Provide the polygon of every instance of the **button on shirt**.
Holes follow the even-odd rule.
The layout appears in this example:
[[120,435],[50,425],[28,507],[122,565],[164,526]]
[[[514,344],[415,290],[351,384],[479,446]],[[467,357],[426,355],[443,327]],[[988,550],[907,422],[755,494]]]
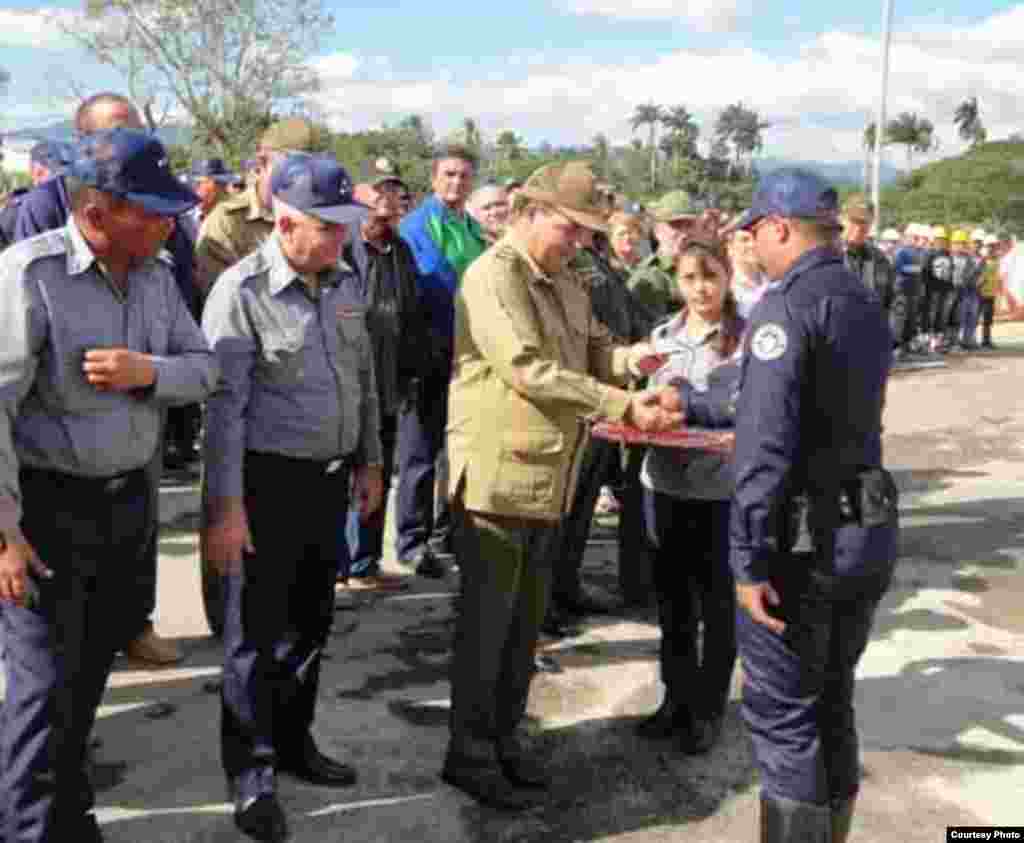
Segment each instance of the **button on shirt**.
[[[28,466],[87,477],[109,477],[147,465],[156,451],[164,407],[203,401],[215,383],[217,368],[204,337],[189,312],[166,262],[152,258],[131,271],[123,291],[109,281],[72,218],[66,226],[17,243],[0,256],[0,324],[3,338],[0,397],[0,530],[12,529],[20,522],[19,466]],[[86,381],[82,368],[86,349],[124,347],[152,355],[157,375],[154,387],[130,393],[97,390]]]
[[[730,461],[722,455],[662,447],[651,447],[648,451],[641,470],[641,482],[647,488],[682,499],[707,500],[728,500],[732,494],[733,479]],[[692,337],[687,333],[685,318],[678,315],[651,333],[651,341],[657,351],[669,355],[669,361],[650,378],[650,387],[661,387],[682,376],[698,392],[707,392],[709,375],[714,368],[732,358],[723,358],[715,348],[715,340],[719,334],[719,326],[713,326],[701,337]]]
[[323,461],[354,455],[360,463],[380,463],[379,410],[364,305],[351,278],[353,272],[344,262],[317,277],[317,295],[285,258],[276,233],[261,248],[224,273],[214,287],[204,309],[203,327],[223,371],[218,387],[208,403],[205,447],[208,496],[238,499],[243,494],[242,469],[245,450]]

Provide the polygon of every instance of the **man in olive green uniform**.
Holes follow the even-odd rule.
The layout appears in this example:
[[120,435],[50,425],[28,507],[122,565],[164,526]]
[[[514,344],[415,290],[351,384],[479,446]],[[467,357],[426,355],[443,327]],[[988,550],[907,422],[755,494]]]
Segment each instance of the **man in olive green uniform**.
[[630,290],[646,309],[653,313],[659,321],[677,310],[682,304],[675,279],[674,264],[678,251],[700,224],[701,209],[688,192],[677,190],[666,194],[648,210],[655,222],[654,234],[658,242],[658,251],[642,262],[632,273],[628,282]]
[[255,161],[255,176],[244,192],[221,201],[203,222],[196,245],[197,283],[205,294],[225,270],[261,247],[275,227],[271,203],[270,178],[274,163],[291,151],[312,152],[317,148],[320,140],[318,130],[308,121],[301,118],[290,118],[274,124],[261,136]]
[[539,627],[543,619],[550,585],[551,559],[548,550],[570,501],[586,439],[583,417],[593,416],[628,422],[647,430],[679,424],[680,416],[660,410],[657,393],[628,393],[604,382],[624,381],[650,346],[616,346],[607,329],[592,316],[588,293],[568,265],[578,249],[591,243],[593,231],[603,229],[606,214],[588,164],[573,162],[542,167],[528,179],[515,203],[515,218],[507,234],[469,267],[456,297],[453,375],[450,390],[447,440],[456,552],[462,578],[452,670],[451,736],[442,778],[486,804],[510,810],[527,806],[546,783],[544,771],[523,755],[514,734],[525,709]]

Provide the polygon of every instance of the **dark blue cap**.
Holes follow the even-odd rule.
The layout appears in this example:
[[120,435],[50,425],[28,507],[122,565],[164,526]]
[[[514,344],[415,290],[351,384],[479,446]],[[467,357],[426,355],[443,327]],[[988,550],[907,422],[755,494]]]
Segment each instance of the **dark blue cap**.
[[272,195],[296,210],[332,223],[349,223],[357,218],[359,209],[366,207],[353,200],[353,185],[347,173],[336,160],[328,156],[293,153],[274,165],[271,180]]
[[729,229],[733,230],[748,229],[759,220],[769,216],[812,220],[840,228],[838,195],[835,189],[816,173],[802,168],[782,168],[763,177],[757,187],[751,205]]
[[156,137],[142,130],[122,128],[98,131],[81,139],[65,174],[101,191],[117,196],[142,207],[149,212],[164,216],[176,216],[186,212],[199,203],[199,197],[176,178],[171,170],[165,148]]
[[31,162],[42,165],[55,174],[68,164],[73,156],[74,151],[72,145],[67,143],[54,141],[41,141],[31,148],[29,156]]
[[208,178],[220,183],[225,184],[232,182],[235,177],[228,169],[222,159],[218,158],[197,159],[192,163],[189,174],[193,180]]

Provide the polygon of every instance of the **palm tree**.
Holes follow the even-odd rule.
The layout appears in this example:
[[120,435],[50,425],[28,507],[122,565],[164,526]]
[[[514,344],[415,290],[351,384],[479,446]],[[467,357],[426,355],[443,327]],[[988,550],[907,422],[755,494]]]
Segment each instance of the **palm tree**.
[[865,193],[869,192],[872,184],[871,180],[873,155],[876,141],[876,122],[872,121],[865,128],[863,135],[864,163],[863,174],[863,186]]
[[745,108],[741,102],[725,107],[716,121],[714,130],[716,139],[723,144],[730,145],[733,153],[733,166],[736,173],[742,173],[742,161],[745,156],[748,160],[748,169],[754,153],[763,147],[762,130],[771,126],[770,122],[762,121],[757,111]]
[[649,142],[651,189],[652,193],[656,190],[657,172],[657,158],[656,135],[657,128],[664,120],[664,111],[661,106],[652,103],[636,106],[630,121],[633,132],[646,124],[649,128]]
[[907,166],[908,172],[912,170],[913,155],[915,152],[926,153],[938,147],[938,140],[935,136],[934,127],[930,120],[910,112],[903,112],[888,124],[885,137],[888,142],[905,146],[907,151]]
[[610,142],[606,135],[599,133],[592,138],[592,145],[597,171],[604,180],[608,180],[609,176],[608,172],[610,156]]
[[978,101],[976,96],[972,96],[960,104],[955,110],[953,123],[957,126],[959,135],[962,139],[969,142],[972,147],[987,140],[987,132],[981,121]]
[[479,128],[474,119],[468,117],[464,119],[462,133],[465,138],[465,143],[467,147],[476,153],[480,152],[482,145],[482,137]]
[[669,109],[663,114],[662,123],[669,131],[667,146],[673,161],[673,170],[677,176],[680,168],[680,162],[682,158],[696,158],[696,144],[699,133],[699,129],[692,115],[685,106],[676,106]]

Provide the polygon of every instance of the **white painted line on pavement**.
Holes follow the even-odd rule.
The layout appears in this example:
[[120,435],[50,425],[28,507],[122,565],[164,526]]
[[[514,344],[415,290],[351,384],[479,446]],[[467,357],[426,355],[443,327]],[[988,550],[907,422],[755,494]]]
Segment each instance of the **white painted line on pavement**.
[[326,816],[337,813],[343,813],[364,808],[384,807],[435,798],[438,791],[410,796],[367,800],[350,803],[339,803],[305,814],[312,818]]

